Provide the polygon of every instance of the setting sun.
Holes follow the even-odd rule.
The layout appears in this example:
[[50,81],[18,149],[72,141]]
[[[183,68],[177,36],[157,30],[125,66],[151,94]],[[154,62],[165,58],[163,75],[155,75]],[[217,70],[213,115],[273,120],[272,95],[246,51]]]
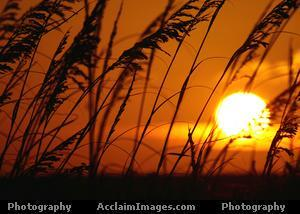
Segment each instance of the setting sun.
[[266,104],[263,99],[254,94],[248,93],[236,93],[227,97],[220,103],[216,113],[216,117],[218,125],[225,134],[229,136],[236,135],[249,135],[253,136],[259,133],[263,130],[268,127],[269,123],[269,112],[266,108]]

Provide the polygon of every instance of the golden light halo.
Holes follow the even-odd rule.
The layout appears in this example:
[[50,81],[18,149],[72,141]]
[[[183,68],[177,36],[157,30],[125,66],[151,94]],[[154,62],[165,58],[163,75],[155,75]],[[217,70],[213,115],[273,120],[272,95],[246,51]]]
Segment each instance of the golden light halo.
[[223,99],[219,105],[216,112],[216,117],[217,123],[220,129],[228,136],[243,135],[247,135],[254,136],[261,133],[265,129],[268,127],[270,122],[269,117],[269,111],[266,107],[266,104],[264,100],[258,96],[252,93],[243,93],[239,92],[230,95]]

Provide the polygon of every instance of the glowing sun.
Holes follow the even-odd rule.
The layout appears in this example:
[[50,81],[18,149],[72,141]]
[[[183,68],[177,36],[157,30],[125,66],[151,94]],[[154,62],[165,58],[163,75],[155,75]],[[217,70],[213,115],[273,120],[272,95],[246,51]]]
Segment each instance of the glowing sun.
[[236,135],[243,135],[252,136],[260,133],[269,126],[269,111],[266,107],[266,104],[263,99],[254,94],[248,93],[235,93],[225,98],[219,105],[216,114],[216,118],[218,125],[225,134],[229,136]]

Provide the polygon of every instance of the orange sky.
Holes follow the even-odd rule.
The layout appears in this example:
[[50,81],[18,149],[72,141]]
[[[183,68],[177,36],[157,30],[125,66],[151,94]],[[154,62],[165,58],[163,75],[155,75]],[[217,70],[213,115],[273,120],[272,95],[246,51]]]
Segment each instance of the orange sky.
[[[237,48],[244,42],[261,13],[269,2],[269,0],[231,0],[226,2],[213,27],[200,58],[204,59],[210,57],[230,57]],[[168,0],[125,0],[117,40],[133,35],[120,43],[114,49],[113,58],[117,58],[124,50],[131,47],[137,39],[139,34],[164,8]],[[268,101],[287,86],[287,78],[277,79],[260,84],[260,82],[275,75],[287,73],[288,48],[291,40],[295,50],[300,50],[300,37],[288,34],[282,34],[267,59],[257,80],[258,87],[254,87],[253,92],[261,96],[264,100]],[[188,71],[200,42],[206,25],[200,25],[187,40],[176,61],[163,91],[163,95],[167,97],[178,91]],[[177,119],[185,125],[176,125],[170,147],[181,145],[187,133],[187,123],[193,124],[211,90],[205,88],[195,87],[187,92]],[[190,81],[190,86],[198,86],[213,87],[220,76],[228,59],[213,59],[202,64]],[[171,58],[158,50],[154,66],[150,84],[153,88],[151,92],[156,92]],[[105,15],[101,47],[105,48],[112,28],[112,24],[122,0],[110,0]],[[116,133],[120,133],[136,125],[137,119],[137,103],[141,100],[138,96],[130,101]],[[39,52],[51,55],[57,46],[59,41],[63,34],[57,31],[50,34],[42,41]],[[170,122],[174,107],[171,103],[160,110],[154,118],[152,125],[157,125]],[[126,159],[126,154],[115,148],[106,155],[107,163],[123,163]],[[64,26],[63,30],[70,29],[73,36],[80,29],[84,12],[75,17]],[[148,143],[159,151],[164,138],[163,129],[145,139]],[[288,25],[285,30],[293,33],[300,34],[299,24],[300,20],[299,10]],[[202,127],[214,111],[220,97],[215,96],[208,108],[201,123]],[[86,106],[83,106],[76,112],[79,116],[78,121],[73,125],[73,129],[82,127],[82,122],[87,120]],[[148,112],[155,96],[150,94],[146,101],[147,110],[144,114],[143,122],[147,119]],[[175,43],[171,42],[162,47],[170,53],[174,53]],[[44,56],[38,56],[42,67],[46,69],[49,61]],[[153,169],[153,161],[147,161],[144,166],[145,171]],[[144,148],[137,157],[142,158],[152,153]],[[22,4],[26,9],[37,1],[24,0]],[[238,157],[237,162],[248,162],[248,155]],[[241,83],[237,82],[232,87],[231,93],[241,87]],[[127,147],[125,139],[119,146]],[[300,55],[298,54],[295,62],[300,63]],[[177,0],[177,5],[181,4],[184,0]],[[263,164],[263,156],[259,154],[259,158]],[[182,139],[178,134],[182,129]],[[69,128],[66,133],[73,131]],[[172,101],[176,104],[176,98]],[[136,84],[142,86],[141,82]],[[35,82],[40,78],[36,77]]]

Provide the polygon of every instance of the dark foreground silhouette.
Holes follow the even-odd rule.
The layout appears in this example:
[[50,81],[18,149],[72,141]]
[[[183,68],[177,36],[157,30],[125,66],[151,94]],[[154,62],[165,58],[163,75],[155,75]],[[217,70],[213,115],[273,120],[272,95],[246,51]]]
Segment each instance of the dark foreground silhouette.
[[173,177],[173,178],[149,176],[141,177],[128,177],[106,176],[92,179],[85,178],[63,177],[54,177],[32,178],[7,179],[3,178],[0,181],[0,191],[1,199],[138,199],[198,199],[300,199],[300,177],[270,177],[248,176],[229,176],[211,177],[207,180],[201,178],[195,179],[191,177]]

